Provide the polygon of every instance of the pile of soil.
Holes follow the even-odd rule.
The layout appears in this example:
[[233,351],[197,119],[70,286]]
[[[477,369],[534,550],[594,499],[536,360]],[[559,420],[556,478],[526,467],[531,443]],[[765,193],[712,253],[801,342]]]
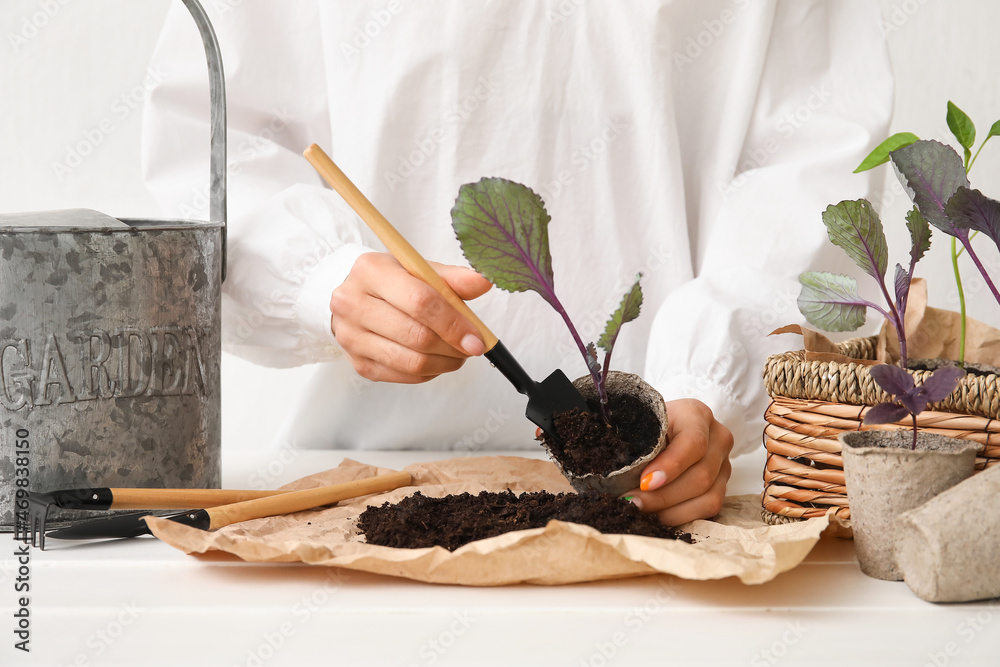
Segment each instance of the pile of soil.
[[541,438],[552,454],[562,465],[564,469],[578,476],[590,474],[607,475],[628,465],[649,453],[655,448],[659,435],[660,425],[653,411],[638,398],[628,395],[611,395],[608,400],[613,424],[609,425],[604,419],[597,401],[587,399],[590,412],[584,413],[576,409],[554,415],[554,424],[559,442],[544,432]]
[[691,535],[660,523],[656,516],[642,513],[632,502],[605,494],[552,494],[547,492],[525,493],[519,496],[511,492],[484,492],[477,495],[466,493],[431,499],[418,492],[395,504],[385,503],[380,507],[371,506],[359,516],[358,527],[369,544],[399,548],[420,548],[438,546],[454,550],[470,542],[517,530],[543,527],[552,519],[591,526],[603,533],[637,535],[694,542]]

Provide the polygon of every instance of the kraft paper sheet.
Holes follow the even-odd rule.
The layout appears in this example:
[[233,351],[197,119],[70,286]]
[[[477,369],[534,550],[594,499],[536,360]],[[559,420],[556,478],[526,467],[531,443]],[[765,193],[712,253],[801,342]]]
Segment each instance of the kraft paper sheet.
[[[346,501],[335,507],[249,521],[208,532],[154,517],[147,520],[155,536],[188,554],[224,551],[250,562],[296,562],[346,568],[434,583],[491,586],[524,583],[551,585],[663,573],[696,580],[720,579],[733,576],[750,585],[766,582],[801,563],[828,524],[826,517],[777,526],[766,525],[760,518],[760,495],[727,497],[722,513],[712,521],[695,521],[682,527],[694,535],[696,544],[637,536],[606,535],[586,526],[553,521],[544,528],[513,532],[466,545],[452,553],[442,548],[396,549],[366,544],[356,530],[356,519],[367,506],[397,501],[418,490],[429,496],[489,490],[572,492],[572,488],[552,462],[518,457],[461,457],[405,467],[414,476],[414,486]],[[290,490],[311,488],[386,473],[384,469],[345,459],[337,468],[301,479],[284,487]]]

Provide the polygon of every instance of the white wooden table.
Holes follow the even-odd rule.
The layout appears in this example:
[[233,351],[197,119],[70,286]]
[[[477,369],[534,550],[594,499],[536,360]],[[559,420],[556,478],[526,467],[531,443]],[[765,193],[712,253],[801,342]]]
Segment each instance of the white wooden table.
[[[557,587],[515,586],[491,589],[430,585],[382,576],[293,564],[249,564],[227,557],[193,559],[152,538],[94,543],[51,542],[47,551],[30,550],[30,655],[14,649],[19,566],[13,554],[19,545],[6,535],[0,582],[0,665],[197,665],[257,667],[283,665],[527,665],[599,667],[607,665],[930,665],[1000,665],[1000,602],[936,606],[917,599],[903,583],[878,582],[859,573],[851,541],[822,539],[803,564],[766,585],[746,586],[733,579],[702,582],[659,576]],[[344,456],[395,468],[452,454],[427,452],[306,452],[284,455],[226,456],[224,486],[246,487],[266,476],[273,486],[337,465]],[[737,459],[730,493],[760,491],[761,454]]]

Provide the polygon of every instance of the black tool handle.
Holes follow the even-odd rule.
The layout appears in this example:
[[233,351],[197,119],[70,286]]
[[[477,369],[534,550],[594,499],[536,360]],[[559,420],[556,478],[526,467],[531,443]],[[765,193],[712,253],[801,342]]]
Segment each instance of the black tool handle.
[[110,509],[113,502],[113,491],[109,488],[79,488],[75,489],[58,490],[51,493],[55,505],[61,508],[79,510],[83,509],[98,510],[105,510]]
[[203,509],[198,510],[193,510],[182,514],[163,517],[172,521],[203,530],[209,530],[211,525],[211,518],[208,512]]
[[527,395],[530,389],[536,384],[499,339],[496,345],[484,355],[511,383],[519,393]]

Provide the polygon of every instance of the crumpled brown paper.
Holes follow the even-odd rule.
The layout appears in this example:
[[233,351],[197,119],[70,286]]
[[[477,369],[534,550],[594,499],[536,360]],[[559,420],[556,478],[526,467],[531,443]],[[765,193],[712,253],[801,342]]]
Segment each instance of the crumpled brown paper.
[[[801,563],[828,524],[826,517],[771,527],[760,519],[760,495],[727,497],[722,513],[712,521],[695,521],[682,527],[694,535],[696,544],[645,537],[601,534],[590,527],[555,521],[544,528],[513,532],[469,544],[453,552],[441,548],[397,549],[365,544],[356,529],[356,519],[367,506],[397,501],[418,490],[429,496],[489,490],[572,492],[571,487],[550,461],[505,457],[463,457],[405,467],[414,476],[414,486],[344,502],[331,508],[249,521],[208,532],[158,518],[147,519],[154,536],[191,555],[221,550],[251,562],[296,562],[341,567],[435,583],[489,586],[523,583],[561,584],[662,573],[698,580],[738,577],[743,583],[760,584]],[[301,479],[284,487],[290,490],[311,488],[381,474],[390,471],[346,459],[337,468]]]
[[[911,285],[905,316],[908,359],[946,359],[957,360],[959,356],[961,321],[960,313],[927,306],[927,287],[924,279],[914,279]],[[796,325],[789,325],[773,331],[771,335],[783,333],[798,333],[802,335],[806,361],[821,361],[872,365],[882,363],[898,363],[900,354],[897,332],[888,322],[884,322],[878,336],[875,360],[858,360],[840,354],[837,345],[821,333]],[[980,321],[966,317],[965,363],[982,364],[1000,367],[1000,331]]]

